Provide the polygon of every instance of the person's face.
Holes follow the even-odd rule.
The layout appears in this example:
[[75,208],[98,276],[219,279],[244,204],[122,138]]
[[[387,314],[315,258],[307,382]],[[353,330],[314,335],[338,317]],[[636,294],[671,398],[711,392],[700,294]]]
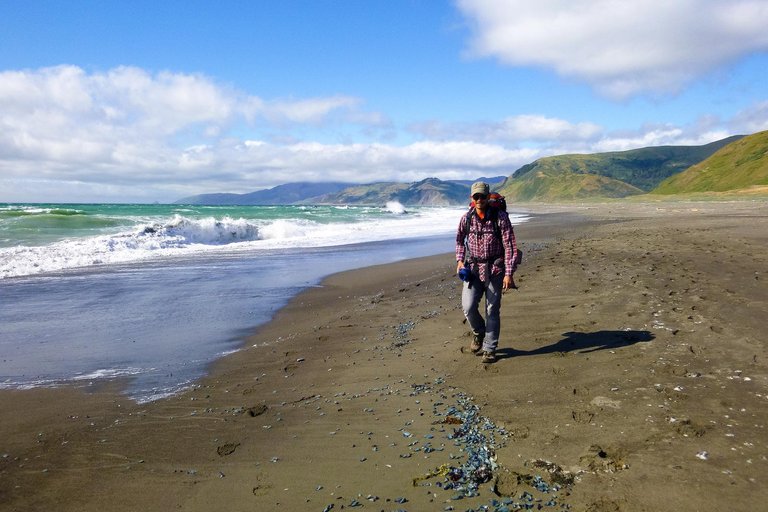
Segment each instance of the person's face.
[[477,208],[484,209],[487,204],[487,194],[477,193],[473,195],[472,196],[472,200],[473,199]]

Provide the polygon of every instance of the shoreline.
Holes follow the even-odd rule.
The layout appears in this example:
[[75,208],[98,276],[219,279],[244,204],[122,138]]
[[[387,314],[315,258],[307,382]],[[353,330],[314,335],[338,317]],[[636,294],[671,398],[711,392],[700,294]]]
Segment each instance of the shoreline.
[[[204,375],[210,362],[241,347],[245,336],[270,319],[274,312],[303,288],[318,285],[325,274],[380,262],[444,251],[451,243],[447,235],[431,235],[416,239],[360,243],[349,247],[332,247],[280,253],[266,265],[258,255],[220,258],[177,260],[150,264],[103,268],[92,273],[74,273],[50,279],[37,276],[17,282],[0,282],[0,288],[9,299],[0,313],[0,324],[4,323],[0,365],[5,376],[0,386],[7,389],[77,384],[124,375],[131,386],[126,392],[139,401],[172,395]],[[35,311],[46,311],[44,316],[35,316]]]
[[[768,306],[760,281],[764,276],[768,209],[765,204],[590,205],[565,213],[539,216],[515,228],[526,254],[516,278],[522,290],[506,294],[502,304],[501,361],[486,366],[464,351],[470,340],[461,319],[455,264],[450,253],[336,274],[298,295],[248,338],[244,350],[215,362],[208,376],[180,396],[138,405],[108,389],[87,394],[74,389],[1,391],[0,510],[136,510],[323,510],[328,506],[356,508],[355,501],[368,510],[461,510],[503,499],[491,487],[517,502],[527,493],[543,499],[544,494],[529,485],[532,477],[562,478],[556,501],[578,510],[697,510],[708,507],[748,509],[767,498],[762,482],[768,465],[765,404],[768,374],[760,321]],[[457,491],[436,486],[445,478],[431,474],[444,464],[459,466],[465,452],[447,419],[470,402],[493,427],[497,467],[492,481],[480,485],[480,496],[456,498]]]

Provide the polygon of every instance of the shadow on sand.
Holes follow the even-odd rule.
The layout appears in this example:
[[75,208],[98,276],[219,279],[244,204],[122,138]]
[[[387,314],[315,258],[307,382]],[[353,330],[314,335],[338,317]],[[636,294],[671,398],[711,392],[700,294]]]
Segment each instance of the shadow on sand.
[[652,341],[655,337],[650,331],[614,331],[604,330],[593,332],[567,332],[563,334],[563,338],[555,343],[528,351],[509,348],[499,348],[496,353],[498,359],[514,357],[572,352],[587,353],[601,350],[622,348],[636,343]]

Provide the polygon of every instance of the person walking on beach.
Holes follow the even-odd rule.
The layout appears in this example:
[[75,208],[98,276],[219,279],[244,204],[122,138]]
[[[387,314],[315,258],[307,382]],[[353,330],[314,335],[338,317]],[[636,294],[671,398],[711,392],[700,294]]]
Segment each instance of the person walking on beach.
[[[488,202],[489,184],[482,182],[477,182],[472,185],[470,195],[475,205],[462,218],[458,228],[456,244],[457,273],[463,277],[462,308],[473,334],[473,339],[470,348],[473,353],[482,356],[482,363],[495,363],[500,331],[500,307],[502,294],[510,289],[516,288],[513,277],[518,260],[518,250],[514,233],[508,214],[503,210],[490,207]],[[479,305],[484,294],[486,300],[485,319],[479,311]]]

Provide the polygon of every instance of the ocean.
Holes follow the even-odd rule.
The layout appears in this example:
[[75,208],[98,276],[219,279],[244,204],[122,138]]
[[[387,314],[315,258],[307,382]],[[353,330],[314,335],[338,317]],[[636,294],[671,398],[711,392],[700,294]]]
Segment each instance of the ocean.
[[[345,270],[453,251],[455,231],[464,208],[407,207],[392,202],[383,207],[343,206],[209,206],[100,204],[0,204],[0,390],[71,384],[93,386],[105,379],[123,378],[127,383],[124,393],[142,403],[178,393],[203,375],[212,361],[241,348],[245,338],[303,289],[318,285],[325,276]],[[525,216],[511,214],[514,223],[525,221]]]

